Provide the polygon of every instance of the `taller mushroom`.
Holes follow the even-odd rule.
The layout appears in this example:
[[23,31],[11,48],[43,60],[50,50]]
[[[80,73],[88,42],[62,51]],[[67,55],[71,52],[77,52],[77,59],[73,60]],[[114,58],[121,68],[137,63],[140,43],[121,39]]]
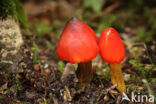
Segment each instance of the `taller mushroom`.
[[125,84],[124,82],[121,68],[120,63],[124,58],[125,54],[125,51],[124,46],[121,39],[120,38],[117,32],[114,28],[108,27],[110,28],[106,28],[102,33],[100,37],[99,42],[100,54],[103,60],[109,63],[110,69],[111,79],[113,84],[116,85],[117,85],[117,89],[122,93],[125,92],[126,88],[125,89]]
[[92,65],[91,60],[97,56],[99,50],[98,45],[98,40],[94,31],[85,23],[81,20],[76,17],[72,17],[66,24],[64,29],[60,37],[57,47],[57,54],[60,60],[64,60],[68,61],[73,64],[76,63],[78,63],[77,74],[77,76],[79,80],[79,84],[80,86],[84,86],[89,83],[90,83],[93,74],[92,69]]

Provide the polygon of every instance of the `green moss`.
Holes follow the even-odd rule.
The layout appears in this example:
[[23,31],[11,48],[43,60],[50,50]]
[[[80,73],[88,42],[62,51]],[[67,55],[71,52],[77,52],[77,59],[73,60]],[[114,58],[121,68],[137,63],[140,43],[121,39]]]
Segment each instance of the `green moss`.
[[3,18],[1,19],[5,19],[8,15],[10,15],[14,16],[15,12],[16,6],[14,2],[14,0],[1,0],[0,7],[0,16]]
[[28,27],[27,23],[27,19],[25,14],[24,11],[24,10],[21,3],[17,0],[1,0],[0,3],[0,19],[5,19],[10,16],[16,19],[17,20],[19,20],[26,29]]

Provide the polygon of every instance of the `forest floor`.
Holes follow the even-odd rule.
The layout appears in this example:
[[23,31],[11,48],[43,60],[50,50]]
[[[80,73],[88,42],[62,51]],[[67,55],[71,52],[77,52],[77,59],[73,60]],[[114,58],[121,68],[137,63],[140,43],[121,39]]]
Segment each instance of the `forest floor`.
[[[42,1],[41,3],[37,3],[32,1],[28,1],[22,2],[28,19],[29,28],[25,29],[21,27],[21,31],[23,35],[24,44],[21,48],[21,60],[19,63],[20,68],[18,72],[9,74],[4,71],[0,71],[0,104],[122,104],[133,104],[132,102],[122,101],[122,96],[119,92],[111,82],[110,77],[108,64],[101,59],[99,55],[93,60],[93,68],[95,71],[93,79],[88,87],[84,88],[79,88],[77,85],[78,81],[76,76],[75,71],[76,64],[72,65],[65,61],[60,61],[57,56],[56,51],[57,44],[58,40],[66,22],[71,16],[75,15],[91,26],[96,32],[98,37],[100,37],[100,34],[105,27],[111,26],[119,30],[120,37],[122,38],[126,51],[126,55],[124,59],[121,64],[123,72],[124,79],[126,84],[127,94],[130,99],[132,92],[139,96],[141,94],[149,96],[149,95],[153,95],[156,101],[156,43],[155,39],[156,31],[155,33],[156,24],[152,24],[156,22],[153,16],[155,16],[155,8],[151,8],[147,6],[148,11],[138,14],[136,8],[134,10],[125,7],[119,1],[115,2],[105,3],[106,7],[103,7],[102,10],[97,13],[93,12],[95,8],[82,7],[81,6],[81,0],[79,0],[75,3],[69,0],[68,1],[62,0],[61,2],[53,1]],[[137,104],[143,104],[141,101]],[[145,102],[145,104],[150,104],[149,102]],[[84,17],[81,16],[85,13]],[[112,10],[108,9],[112,7]],[[92,13],[96,13],[93,16]],[[148,21],[150,17],[151,21]],[[122,9],[126,9],[123,11]],[[150,14],[147,16],[146,14]],[[120,5],[121,7],[117,6]]]

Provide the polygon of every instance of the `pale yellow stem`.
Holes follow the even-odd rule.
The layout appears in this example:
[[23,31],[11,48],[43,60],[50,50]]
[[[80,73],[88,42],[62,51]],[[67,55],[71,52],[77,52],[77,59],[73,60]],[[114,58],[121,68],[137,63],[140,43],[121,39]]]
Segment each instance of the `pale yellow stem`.
[[125,82],[124,81],[121,68],[120,64],[110,64],[110,71],[112,83],[115,85],[117,85],[117,87],[116,87],[121,93],[126,92]]

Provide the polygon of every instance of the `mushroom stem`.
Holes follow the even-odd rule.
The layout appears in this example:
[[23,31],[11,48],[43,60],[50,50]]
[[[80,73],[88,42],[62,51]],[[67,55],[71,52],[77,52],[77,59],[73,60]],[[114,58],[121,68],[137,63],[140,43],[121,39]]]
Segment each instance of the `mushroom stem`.
[[115,85],[117,85],[117,89],[122,93],[126,91],[125,85],[123,77],[121,68],[120,64],[110,64],[110,71],[112,83]]
[[80,87],[84,87],[88,84],[89,84],[91,80],[93,75],[92,68],[92,63],[90,60],[89,62],[83,63],[79,63],[78,65],[77,72],[77,76],[79,80],[79,85]]

